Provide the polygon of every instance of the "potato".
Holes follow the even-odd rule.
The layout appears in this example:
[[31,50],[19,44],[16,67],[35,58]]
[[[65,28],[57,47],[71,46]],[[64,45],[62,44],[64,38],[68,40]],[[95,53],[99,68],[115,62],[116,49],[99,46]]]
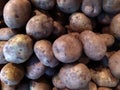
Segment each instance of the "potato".
[[108,64],[112,74],[117,78],[120,79],[120,70],[119,72],[120,64],[120,50],[119,50],[113,54],[109,59],[109,64]]
[[27,0],[9,0],[5,6],[4,9],[3,14],[4,20],[7,26],[11,28],[19,28],[25,25],[30,17],[31,11],[31,5],[29,1]]
[[12,86],[17,85],[22,79],[24,75],[24,70],[22,66],[17,64],[9,63],[5,65],[2,69],[0,73],[1,81],[6,84]]
[[9,28],[1,28],[0,31],[0,40],[8,40],[15,35],[16,35],[16,32],[13,30]]
[[72,35],[66,34],[67,35],[63,35],[54,41],[52,49],[53,49],[53,52],[56,58],[60,61],[64,63],[70,63],[74,62],[79,59],[82,53],[82,45],[80,41]]
[[8,0],[0,0],[0,18],[3,14],[3,10],[4,6]]
[[107,47],[109,47],[113,45],[115,41],[114,37],[112,35],[108,34],[99,34],[99,35],[103,40]]
[[53,30],[53,19],[43,14],[38,15],[34,16],[28,21],[28,22],[26,26],[26,33],[32,37],[37,40],[48,37],[52,32]]
[[115,87],[118,83],[120,81],[113,76],[112,75],[109,69],[105,68],[102,68],[102,69],[95,71],[96,70],[91,70],[92,79],[98,86],[107,87]]
[[111,14],[115,14],[119,12],[120,12],[120,6],[119,8],[120,2],[119,0],[103,0],[103,6],[102,6],[104,11]]
[[120,14],[118,14],[114,16],[111,22],[110,26],[110,30],[113,35],[114,36],[118,39],[120,39],[120,30],[119,32],[120,24]]
[[100,60],[105,56],[106,52],[107,48],[106,50],[106,46],[104,42],[100,37],[101,36],[99,36],[93,32],[91,31],[85,31],[80,34],[80,35],[84,50],[85,54],[91,59],[96,61]]
[[64,66],[60,69],[59,76],[61,80],[65,85],[67,88],[72,89],[78,89],[86,87],[89,82],[91,79],[91,75],[89,70],[86,65],[78,63],[79,64],[72,65],[68,65]]
[[85,30],[92,30],[93,29],[91,20],[82,13],[74,13],[70,16],[69,21],[70,29],[71,27],[72,31],[77,32],[81,32]]
[[39,40],[41,41],[37,41],[34,46],[34,51],[36,55],[41,62],[42,63],[46,66],[53,67],[57,66],[59,62],[55,57],[52,50],[52,46],[51,42],[50,42],[46,40]]
[[102,5],[102,0],[83,0],[82,3],[82,10],[87,16],[91,17],[95,17],[100,14]]
[[6,43],[6,41],[0,41],[0,64],[6,64],[7,62],[3,54],[3,48]]
[[33,51],[32,46],[32,39],[27,35],[21,34],[17,34],[19,35],[16,35],[10,39],[8,41],[4,46],[3,49],[3,53],[5,57],[5,58],[8,62],[17,63],[17,64],[22,63],[28,60],[30,56],[31,56]]
[[55,0],[31,0],[32,4],[36,7],[40,9],[49,10],[53,8],[56,2]]
[[59,76],[60,75],[56,75],[52,78],[52,82],[54,86],[60,89],[64,89],[66,86],[65,85],[61,80]]
[[107,59],[108,58],[109,58],[114,54],[115,54],[116,51],[112,51],[110,52],[106,52]]
[[105,87],[99,87],[98,90],[113,90],[113,89]]
[[26,70],[26,76],[30,79],[37,79],[41,77],[45,72],[46,70],[46,66],[43,65],[35,55],[34,55],[26,62],[25,66]]
[[72,13],[78,10],[80,6],[82,0],[57,0],[57,5],[60,10],[65,13]]

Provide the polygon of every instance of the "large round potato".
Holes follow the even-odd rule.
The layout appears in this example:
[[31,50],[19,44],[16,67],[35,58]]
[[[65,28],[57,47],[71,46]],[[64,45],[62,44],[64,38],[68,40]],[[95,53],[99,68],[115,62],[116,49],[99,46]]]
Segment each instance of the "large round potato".
[[20,82],[24,75],[24,70],[21,66],[21,65],[10,63],[9,63],[5,65],[2,69],[0,73],[1,81],[6,84],[12,86],[16,85]]
[[5,6],[4,9],[3,13],[4,19],[5,22],[8,27],[13,28],[19,28],[25,25],[29,18],[30,18],[31,10],[31,5],[29,1],[27,0],[9,0]]
[[33,51],[32,46],[32,39],[27,35],[21,34],[17,34],[19,35],[16,35],[10,39],[9,40],[4,46],[3,49],[3,53],[5,57],[5,58],[8,62],[17,63],[22,63],[29,59],[29,58],[31,55]]
[[63,35],[54,41],[53,45],[52,49],[53,47],[53,52],[56,58],[60,61],[64,63],[70,63],[74,62],[79,59],[82,53],[82,45],[80,41],[72,35],[68,34],[64,35]]

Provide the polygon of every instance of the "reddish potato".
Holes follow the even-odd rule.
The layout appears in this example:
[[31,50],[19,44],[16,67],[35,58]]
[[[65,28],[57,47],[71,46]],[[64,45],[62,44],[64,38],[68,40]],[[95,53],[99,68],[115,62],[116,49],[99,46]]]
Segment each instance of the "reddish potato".
[[113,90],[113,89],[105,87],[99,87],[98,90]]

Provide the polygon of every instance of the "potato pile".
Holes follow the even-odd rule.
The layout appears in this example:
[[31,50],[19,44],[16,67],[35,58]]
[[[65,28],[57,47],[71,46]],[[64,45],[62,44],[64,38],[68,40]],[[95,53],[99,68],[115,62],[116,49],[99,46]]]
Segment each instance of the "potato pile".
[[0,90],[120,90],[120,43],[120,0],[0,0]]

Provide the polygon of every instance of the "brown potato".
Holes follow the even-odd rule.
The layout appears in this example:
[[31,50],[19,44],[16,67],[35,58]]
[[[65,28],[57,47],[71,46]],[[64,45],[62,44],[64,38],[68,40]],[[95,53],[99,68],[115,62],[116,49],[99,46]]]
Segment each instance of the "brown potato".
[[98,90],[113,90],[113,89],[105,87],[99,87]]
[[0,73],[1,77],[1,81],[6,84],[12,86],[17,85],[22,79],[24,75],[24,70],[22,66],[17,64],[9,63],[5,65],[2,69]]
[[107,48],[106,47],[105,43],[104,42],[100,37],[100,36],[91,31],[85,31],[80,34],[82,43],[83,43],[83,46],[85,54],[91,59],[96,61],[100,60],[105,56]]
[[32,46],[32,39],[27,35],[21,34],[17,34],[19,35],[16,35],[10,39],[8,41],[4,46],[3,49],[3,53],[5,57],[5,59],[9,62],[16,63],[19,64],[17,63],[22,63],[28,60],[30,56],[31,56],[33,51]]
[[112,74],[117,78],[120,79],[120,70],[119,72],[120,64],[120,50],[116,52],[109,58],[109,64],[108,64]]
[[82,3],[82,10],[87,16],[91,17],[95,17],[100,14],[102,5],[102,0],[83,0]]
[[54,41],[52,49],[53,49],[53,52],[56,58],[60,61],[64,63],[70,63],[74,62],[79,59],[82,53],[82,45],[80,41],[72,35],[68,34],[64,35],[63,35]]
[[64,66],[60,69],[59,76],[61,80],[65,85],[67,88],[72,89],[78,89],[86,87],[89,82],[91,79],[91,75],[89,70],[86,65],[78,63],[79,64],[72,65],[68,65]]
[[48,37],[52,32],[54,28],[53,23],[53,19],[49,17],[44,14],[40,14],[40,15],[33,16],[28,22],[26,26],[26,33],[32,37],[37,40]]
[[7,28],[1,28],[0,31],[0,40],[8,40],[15,35],[16,35],[15,31],[11,30],[13,29]]
[[115,54],[116,51],[112,51],[110,52],[106,52],[107,59],[108,58],[109,58],[114,54]]
[[59,62],[55,57],[52,50],[52,46],[51,42],[50,42],[46,40],[39,40],[41,41],[37,41],[34,46],[34,51],[36,55],[41,62],[42,63],[46,66],[53,67],[57,66],[59,63]]
[[26,76],[30,79],[37,79],[41,77],[45,72],[46,70],[46,66],[43,65],[35,55],[34,55],[26,62],[25,66],[26,70]]
[[57,0],[57,5],[60,10],[65,13],[72,13],[78,10],[80,6],[82,0]]
[[27,0],[9,0],[5,6],[4,8],[3,15],[4,16],[4,20],[7,26],[11,28],[19,28],[25,25],[30,17],[31,11],[31,5],[29,1]]
[[118,83],[120,81],[113,76],[112,75],[109,69],[105,68],[101,68],[103,69],[97,70],[99,71],[91,70],[92,79],[98,86],[107,87],[115,87]]
[[85,30],[92,30],[93,29],[91,20],[82,13],[73,13],[70,17],[69,22],[71,30],[75,32],[81,32]]

